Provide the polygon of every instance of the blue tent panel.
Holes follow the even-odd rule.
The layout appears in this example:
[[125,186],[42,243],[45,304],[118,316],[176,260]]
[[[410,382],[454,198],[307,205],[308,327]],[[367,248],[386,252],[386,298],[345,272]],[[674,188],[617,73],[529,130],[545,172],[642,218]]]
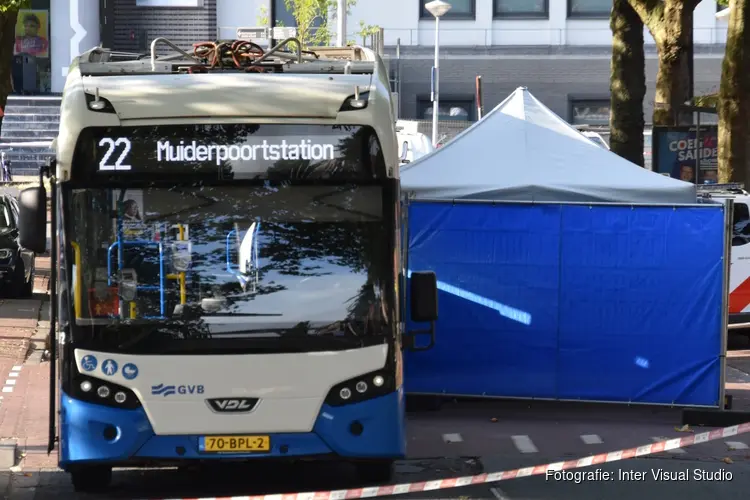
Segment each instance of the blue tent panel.
[[439,319],[436,325],[436,346],[428,352],[406,353],[405,380],[407,392],[680,404],[718,406],[720,375],[724,224],[723,207],[641,207],[565,205],[461,204],[418,202],[409,205],[409,270],[435,270],[439,281]]
[[607,207],[567,206],[563,208],[560,296],[558,398],[577,399],[706,405],[718,405],[720,368],[723,270],[724,216],[721,208],[682,207],[676,210],[670,207]]
[[406,370],[407,390],[414,392],[443,392],[455,394],[500,394],[519,397],[531,395],[554,397],[557,347],[556,328],[558,318],[557,301],[558,294],[561,208],[553,205],[488,207],[482,205],[416,204],[409,208],[409,269],[414,270],[435,270],[439,281],[439,320],[437,324],[437,345],[430,351],[407,356]]

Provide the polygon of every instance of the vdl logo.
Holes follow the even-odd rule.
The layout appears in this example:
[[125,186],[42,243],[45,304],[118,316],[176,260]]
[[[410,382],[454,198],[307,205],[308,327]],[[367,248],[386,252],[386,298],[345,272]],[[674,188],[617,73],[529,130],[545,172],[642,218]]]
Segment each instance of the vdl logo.
[[162,383],[151,387],[151,394],[153,395],[166,397],[172,395],[178,394],[182,395],[195,394],[204,394],[204,385],[166,385]]

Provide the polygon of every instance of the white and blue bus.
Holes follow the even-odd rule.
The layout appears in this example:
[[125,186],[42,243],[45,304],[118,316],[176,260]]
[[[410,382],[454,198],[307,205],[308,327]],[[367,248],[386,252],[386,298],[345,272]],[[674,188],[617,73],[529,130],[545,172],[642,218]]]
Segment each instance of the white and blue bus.
[[[411,273],[411,319],[430,324],[424,331],[406,333],[402,313],[401,223],[397,144],[387,76],[382,60],[367,48],[355,47],[289,52],[291,38],[268,52],[248,42],[227,42],[163,57],[115,53],[98,48],[81,55],[71,65],[63,95],[55,161],[39,175],[51,177],[53,325],[59,325],[59,339],[52,327],[50,452],[58,441],[59,466],[70,473],[76,491],[107,488],[114,467],[189,465],[219,460],[330,459],[352,461],[365,482],[389,480],[394,460],[405,455],[402,349],[415,348],[414,335],[426,333],[432,346],[437,309],[436,277],[432,272]],[[41,184],[21,193],[21,242],[38,253],[46,250],[47,191]]]

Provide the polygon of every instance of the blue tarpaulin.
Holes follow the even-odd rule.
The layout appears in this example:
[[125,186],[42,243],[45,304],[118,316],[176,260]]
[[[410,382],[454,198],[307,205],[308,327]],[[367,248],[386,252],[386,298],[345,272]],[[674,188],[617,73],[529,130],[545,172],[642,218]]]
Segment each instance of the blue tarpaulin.
[[436,324],[436,345],[432,350],[406,354],[405,381],[407,393],[435,394],[719,406],[724,276],[724,210],[722,205],[674,207],[646,206],[413,202],[408,206],[408,270],[433,270],[437,274],[439,290],[439,319]]

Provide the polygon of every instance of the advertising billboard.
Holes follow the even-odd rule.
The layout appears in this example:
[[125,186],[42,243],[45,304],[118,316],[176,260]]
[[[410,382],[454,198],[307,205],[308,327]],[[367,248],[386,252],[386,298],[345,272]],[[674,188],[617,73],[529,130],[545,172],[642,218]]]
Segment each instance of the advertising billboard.
[[697,130],[696,126],[670,127],[653,127],[653,171],[678,179],[699,184],[713,184],[717,182],[718,166],[718,127],[714,125],[706,125]]

